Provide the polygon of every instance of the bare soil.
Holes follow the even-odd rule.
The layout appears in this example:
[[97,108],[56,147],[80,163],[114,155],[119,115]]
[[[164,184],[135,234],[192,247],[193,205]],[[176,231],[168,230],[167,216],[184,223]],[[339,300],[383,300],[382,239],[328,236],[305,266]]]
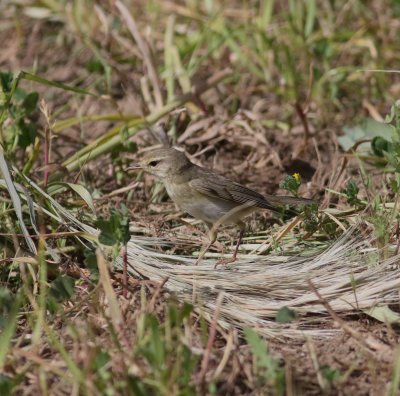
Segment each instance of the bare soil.
[[[343,174],[338,174],[344,161],[336,140],[336,131],[340,131],[343,125],[351,121],[353,114],[347,114],[344,108],[340,120],[333,119],[318,131],[311,125],[311,136],[304,151],[294,155],[304,142],[304,131],[300,121],[295,115],[289,120],[290,132],[276,127],[259,127],[251,132],[232,122],[231,115],[225,109],[230,103],[220,104],[218,93],[214,90],[202,99],[213,108],[201,116],[209,120],[180,144],[194,160],[262,193],[283,194],[278,185],[287,174],[299,173],[304,181],[299,194],[321,200],[323,206],[344,204],[338,198],[324,193],[326,187],[342,190],[350,178],[358,174],[358,162],[350,160]],[[400,330],[362,315],[344,318],[345,323],[364,337],[370,336],[392,349],[391,355],[383,354],[378,347],[374,354],[366,350],[362,344],[342,330],[331,339],[281,343],[275,340],[268,340],[268,347],[277,357],[281,357],[286,373],[287,394],[310,395],[330,394],[335,395],[384,395],[393,376],[394,348],[400,341]],[[88,86],[96,76],[86,73],[85,64],[92,56],[88,51],[74,51],[68,43],[68,34],[64,46],[54,47],[43,39],[56,32],[63,27],[57,23],[34,23],[30,20],[21,26],[22,34],[17,38],[11,29],[1,29],[0,40],[4,45],[0,55],[0,69],[17,71],[29,67],[36,61],[36,74],[50,80],[72,85]],[[110,208],[126,203],[131,211],[133,221],[146,226],[153,235],[168,235],[169,221],[165,219],[165,212],[174,213],[175,207],[168,201],[150,204],[159,214],[149,213],[150,179],[146,178],[140,181],[132,197],[127,201],[128,193],[96,203],[99,213],[107,214]],[[88,96],[76,101],[71,99],[75,94],[24,81],[20,86],[37,91],[54,113],[67,103],[71,106],[58,118],[63,119],[81,114],[86,115],[114,112],[109,103]],[[57,135],[53,140],[52,162],[59,163],[66,157],[108,130],[112,124],[107,122],[91,122],[85,124],[83,134],[80,127],[73,127]],[[88,163],[83,172],[85,183],[101,197],[132,182],[129,177],[115,178],[122,166],[113,164],[108,155]],[[112,94],[121,112],[143,114],[146,110],[140,103],[137,81],[138,71],[132,72],[129,66],[117,64],[112,79]],[[230,365],[232,376],[219,385],[220,394],[254,394],[252,380],[245,370],[249,350],[239,338]],[[241,108],[253,112],[258,99],[265,101],[257,113],[261,119],[279,119],[283,107],[291,107],[292,103],[285,104],[275,103],[275,97],[255,91],[250,99],[247,89],[234,93],[236,97],[242,98]],[[133,139],[138,147],[138,155],[146,148],[157,143],[145,129]],[[214,365],[221,358],[228,336],[221,331],[215,345]],[[330,383],[320,375],[323,365],[340,372],[340,379]],[[131,310],[140,302],[138,289],[130,294]],[[33,178],[42,179],[41,161],[37,162],[32,172]],[[124,166],[135,160],[135,154],[121,153]],[[170,294],[161,293],[157,304],[164,304]],[[237,121],[247,119],[246,113],[240,110],[235,117]],[[66,176],[66,181],[74,181],[77,174]],[[40,114],[36,114],[39,124],[44,124]],[[311,109],[317,118],[319,109]],[[268,213],[258,215],[267,218]],[[259,394],[269,394],[264,390]]]

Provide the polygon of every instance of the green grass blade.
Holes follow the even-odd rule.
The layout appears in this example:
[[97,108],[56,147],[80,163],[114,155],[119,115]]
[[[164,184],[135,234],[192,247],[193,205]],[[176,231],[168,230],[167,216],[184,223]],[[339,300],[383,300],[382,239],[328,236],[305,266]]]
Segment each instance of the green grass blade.
[[52,186],[59,185],[71,188],[74,191],[85,201],[92,211],[95,216],[96,216],[96,209],[91,195],[87,189],[83,186],[78,184],[63,182],[57,182],[49,184],[49,188]]
[[316,4],[315,0],[308,0],[307,3],[307,12],[305,25],[304,32],[306,38],[310,37],[312,33],[314,28],[315,18],[316,8]]
[[89,95],[100,98],[101,96],[88,91],[69,86],[51,81],[32,74],[22,71],[21,72],[21,78],[32,81],[51,86],[81,94]]
[[269,26],[271,20],[274,3],[274,0],[262,0],[260,6],[260,16],[258,21],[260,26],[259,27],[259,28],[264,29],[268,26]]
[[125,122],[142,120],[142,117],[136,115],[124,114],[108,114],[106,115],[95,115],[79,117],[74,117],[58,121],[56,123],[53,129],[53,133],[58,133],[74,125],[80,124],[81,122],[92,121],[106,121]]
[[80,384],[84,384],[85,379],[83,374],[79,368],[74,362],[68,352],[59,340],[53,330],[49,326],[45,324],[46,333],[48,334],[50,343],[57,349],[64,360],[69,370],[74,377]]
[[36,247],[32,239],[29,235],[29,233],[25,225],[23,217],[22,206],[20,198],[16,190],[15,186],[8,168],[7,162],[6,161],[2,150],[0,150],[0,169],[3,175],[9,193],[13,203],[14,209],[21,227],[22,231],[25,236],[25,239],[30,250],[34,254],[38,253]]
[[[135,135],[139,130],[145,126],[151,126],[161,118],[177,107],[181,106],[186,103],[194,99],[194,97],[200,95],[232,75],[232,71],[228,68],[217,73],[207,80],[207,81],[204,85],[200,86],[194,94],[191,92],[180,96],[173,101],[164,106],[158,111],[154,112],[141,121],[135,120],[128,123],[129,128],[128,133],[129,137]],[[91,160],[111,151],[119,146],[123,144],[123,138],[119,133],[122,127],[123,126],[118,126],[96,140],[63,162],[62,166],[66,167],[70,171],[74,171],[78,169],[86,162],[90,159]]]
[[19,310],[22,303],[22,292],[18,292],[16,296],[15,300],[13,304],[8,318],[7,323],[4,329],[0,335],[0,370],[3,371],[3,369],[8,351],[17,326],[18,316]]
[[174,36],[175,16],[171,15],[168,19],[164,42],[165,46],[164,52],[165,60],[165,80],[167,91],[167,101],[169,102],[173,100],[175,92],[174,64],[173,56],[173,52],[174,44],[173,45]]

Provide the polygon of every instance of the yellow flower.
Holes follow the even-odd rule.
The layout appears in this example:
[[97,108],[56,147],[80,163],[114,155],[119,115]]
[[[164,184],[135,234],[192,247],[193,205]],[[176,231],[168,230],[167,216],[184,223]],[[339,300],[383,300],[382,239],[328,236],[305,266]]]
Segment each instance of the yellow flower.
[[301,178],[299,173],[294,173],[293,176],[296,180],[297,181],[301,180],[299,179]]

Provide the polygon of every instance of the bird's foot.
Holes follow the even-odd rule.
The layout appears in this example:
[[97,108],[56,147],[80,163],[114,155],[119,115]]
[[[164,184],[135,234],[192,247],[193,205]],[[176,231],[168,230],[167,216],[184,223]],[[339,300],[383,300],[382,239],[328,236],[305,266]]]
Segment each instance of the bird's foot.
[[231,258],[222,260],[219,261],[215,264],[214,269],[216,269],[218,265],[223,265],[232,263],[236,261],[236,256],[232,256]]

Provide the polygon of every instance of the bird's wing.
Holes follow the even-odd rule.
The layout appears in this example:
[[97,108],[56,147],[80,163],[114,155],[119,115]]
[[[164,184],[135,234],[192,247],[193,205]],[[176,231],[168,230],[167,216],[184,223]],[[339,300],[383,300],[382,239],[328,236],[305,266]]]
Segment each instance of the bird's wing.
[[241,205],[249,204],[256,207],[273,210],[276,210],[274,206],[262,195],[257,192],[245,187],[222,176],[214,174],[210,175],[205,172],[201,177],[191,179],[189,182],[190,187],[201,193],[211,197],[218,198]]

